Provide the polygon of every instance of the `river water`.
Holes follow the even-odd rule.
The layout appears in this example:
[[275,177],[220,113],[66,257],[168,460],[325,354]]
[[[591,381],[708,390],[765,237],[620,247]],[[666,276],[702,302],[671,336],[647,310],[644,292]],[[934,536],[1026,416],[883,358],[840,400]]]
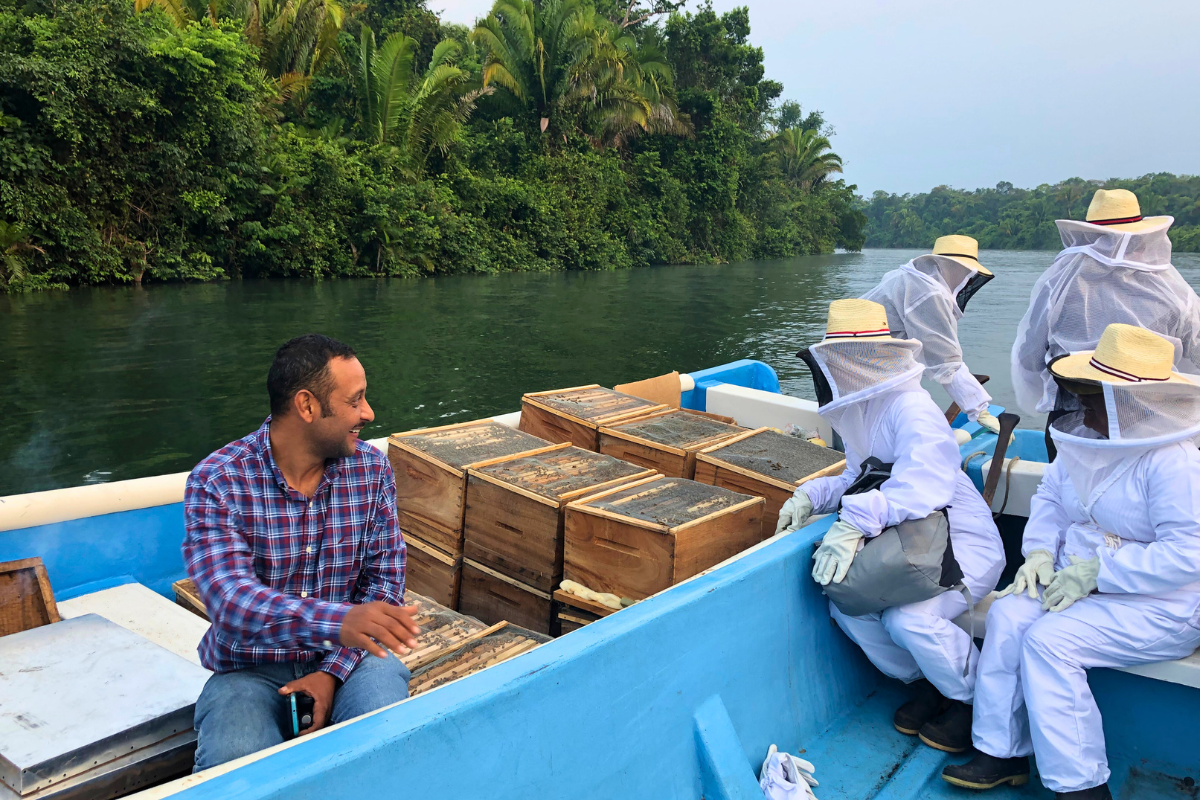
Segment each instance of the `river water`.
[[[204,455],[259,426],[269,410],[264,380],[275,348],[292,336],[316,330],[352,344],[366,367],[376,422],[364,432],[365,438],[517,410],[521,393],[591,383],[610,385],[676,370],[686,372],[743,358],[764,360],[775,368],[787,393],[813,398],[808,372],[793,353],[822,336],[829,301],[859,295],[919,251],[869,250],[865,252],[716,266],[666,267],[599,273],[543,273],[445,277],[411,280],[251,281],[216,284],[96,288],[0,298],[0,495],[189,470]],[[959,329],[967,361],[974,372],[992,375],[988,388],[999,404],[1013,406],[1008,354],[1033,283],[1054,256],[1047,252],[991,251],[982,256],[998,277],[974,298]],[[1200,255],[1178,253],[1174,263],[1193,286],[1200,284]],[[931,388],[942,406],[950,402],[937,386]],[[1040,427],[1041,419],[1027,419],[1022,426]]]

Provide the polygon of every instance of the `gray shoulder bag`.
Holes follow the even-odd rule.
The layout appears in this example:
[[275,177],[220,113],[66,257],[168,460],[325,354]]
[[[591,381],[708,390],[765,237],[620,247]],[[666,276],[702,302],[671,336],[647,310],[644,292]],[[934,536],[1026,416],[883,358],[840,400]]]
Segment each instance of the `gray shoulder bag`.
[[[854,559],[843,582],[826,585],[823,590],[840,612],[849,616],[860,616],[932,598],[952,589],[963,591],[969,607],[974,606],[963,582],[963,573],[953,553],[949,532],[947,509],[942,509],[925,518],[906,521],[884,530],[876,537],[869,539]],[[846,496],[879,488],[890,476],[891,465],[872,457],[863,462],[860,477],[845,491]]]

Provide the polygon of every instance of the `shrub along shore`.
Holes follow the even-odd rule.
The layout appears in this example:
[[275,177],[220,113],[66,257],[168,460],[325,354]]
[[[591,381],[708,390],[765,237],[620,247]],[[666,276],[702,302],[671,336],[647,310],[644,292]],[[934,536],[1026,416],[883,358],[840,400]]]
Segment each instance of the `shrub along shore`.
[[501,0],[473,29],[444,23],[419,0],[369,0],[363,5],[320,0],[0,0],[0,289],[11,291],[76,285],[272,276],[410,276],[526,270],[595,269],[777,257],[862,247],[865,220],[828,139],[831,130],[821,115],[779,100],[784,87],[764,75],[762,50],[751,45],[748,9],[716,14],[707,3],[690,12],[669,1]]

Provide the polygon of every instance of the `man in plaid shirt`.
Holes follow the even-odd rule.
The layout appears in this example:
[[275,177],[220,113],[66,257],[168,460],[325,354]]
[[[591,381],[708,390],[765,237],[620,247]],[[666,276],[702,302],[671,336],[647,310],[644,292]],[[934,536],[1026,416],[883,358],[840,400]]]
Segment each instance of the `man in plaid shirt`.
[[293,339],[279,349],[267,378],[272,414],[257,431],[205,458],[188,477],[185,494],[185,562],[213,622],[199,647],[202,663],[214,672],[196,704],[195,727],[199,735],[195,768],[197,772],[284,741],[292,735],[288,694],[300,693],[314,698],[313,722],[302,734],[364,714],[407,697],[409,672],[386,648],[398,651],[415,646],[413,608],[402,607],[407,552],[397,523],[394,475],[384,454],[359,439],[359,431],[375,417],[365,397],[366,375],[352,348],[328,337],[312,334]]

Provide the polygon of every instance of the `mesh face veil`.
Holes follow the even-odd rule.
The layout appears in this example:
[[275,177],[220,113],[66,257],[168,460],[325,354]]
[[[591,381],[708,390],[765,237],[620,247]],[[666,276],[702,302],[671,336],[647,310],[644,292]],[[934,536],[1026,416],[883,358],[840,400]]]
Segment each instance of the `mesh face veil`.
[[1020,406],[1030,413],[1050,411],[1058,391],[1046,366],[1057,357],[1094,348],[1108,324],[1124,323],[1152,330],[1174,344],[1176,369],[1185,373],[1200,373],[1200,353],[1193,352],[1193,343],[1200,335],[1200,304],[1193,290],[1170,264],[1171,246],[1167,231],[1172,220],[1168,217],[1159,225],[1137,232],[1124,232],[1086,223],[1061,220],[1057,223],[1065,248],[1033,287],[1030,307],[1019,327],[1012,354],[1014,388]]
[[1084,411],[1075,412],[1059,418],[1051,425],[1050,433],[1078,496],[1088,514],[1103,493],[1134,466],[1142,455],[1157,448],[1181,442],[1190,442],[1200,435],[1200,385],[1192,383],[1168,382],[1115,383],[1101,382],[1108,421],[1108,434],[1103,436],[1083,426]]
[[817,411],[826,418],[856,455],[863,457],[869,456],[873,430],[867,415],[867,401],[890,392],[919,390],[923,366],[915,359],[921,349],[920,343],[913,340],[882,339],[878,340],[827,340],[808,348],[829,385],[833,399]]

